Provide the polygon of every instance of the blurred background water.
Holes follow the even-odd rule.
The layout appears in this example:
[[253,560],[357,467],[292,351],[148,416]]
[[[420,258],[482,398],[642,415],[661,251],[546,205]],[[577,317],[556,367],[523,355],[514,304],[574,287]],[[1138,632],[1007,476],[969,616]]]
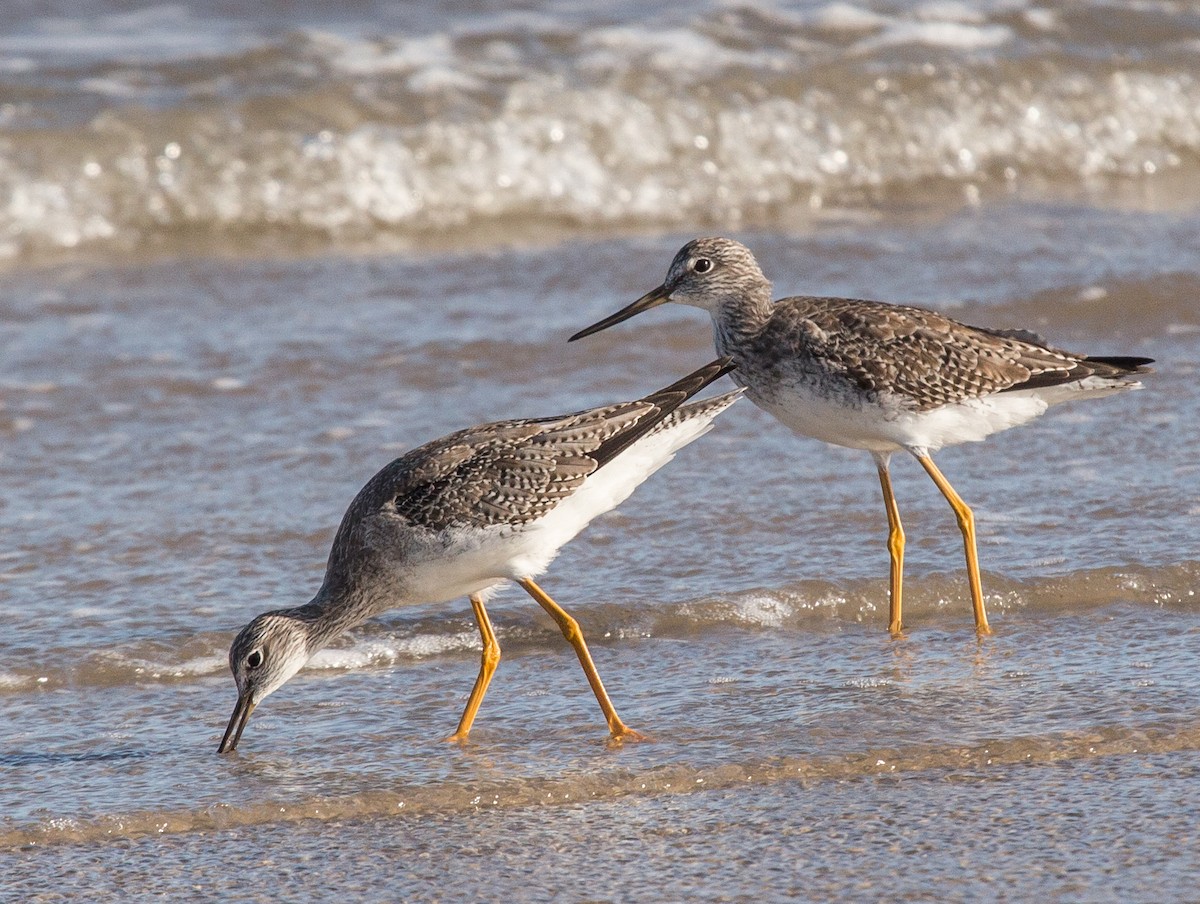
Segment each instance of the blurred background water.
[[[812,900],[1185,899],[1194,893],[1200,700],[1194,683],[1200,586],[1196,337],[1200,323],[1200,7],[1192,2],[523,3],[99,3],[0,6],[0,612],[0,888],[19,901],[126,895],[302,900],[336,891],[362,899]],[[336,521],[362,482],[401,451],[473,422],[569,411],[650,392],[712,357],[709,326],[697,312],[671,308],[570,347],[565,337],[660,283],[671,256],[688,237],[727,232],[750,244],[780,294],[842,294],[926,305],[979,325],[1032,328],[1068,349],[1158,358],[1144,392],[1057,410],[1032,425],[938,457],[977,515],[986,595],[997,635],[976,642],[953,516],[919,469],[898,461],[895,479],[909,537],[908,637],[886,637],[886,522],[869,458],[795,437],[747,402],[562,553],[543,586],[580,619],[622,716],[657,741],[613,751],[569,647],[520,592],[501,596],[493,611],[505,657],[468,748],[445,746],[476,671],[478,638],[467,603],[404,610],[358,627],[258,711],[235,757],[214,754],[235,696],[224,657],[235,630],[260,610],[305,602],[317,587]]]

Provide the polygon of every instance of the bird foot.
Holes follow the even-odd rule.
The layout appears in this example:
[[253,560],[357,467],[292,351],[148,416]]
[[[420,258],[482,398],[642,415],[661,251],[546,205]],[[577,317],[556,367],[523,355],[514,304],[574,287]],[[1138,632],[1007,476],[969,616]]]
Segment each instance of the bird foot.
[[614,748],[623,746],[626,743],[654,742],[654,738],[624,726],[620,729],[613,732],[608,742],[609,746]]

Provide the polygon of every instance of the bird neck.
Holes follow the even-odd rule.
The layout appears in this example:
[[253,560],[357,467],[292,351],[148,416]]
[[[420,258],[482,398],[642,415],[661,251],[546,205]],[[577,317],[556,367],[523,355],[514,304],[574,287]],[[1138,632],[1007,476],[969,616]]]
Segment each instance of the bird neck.
[[770,319],[772,313],[771,284],[764,280],[762,284],[749,291],[744,291],[720,297],[710,308],[714,333],[714,340],[718,353],[737,355],[737,351],[746,344],[749,339],[760,333]]
[[366,594],[360,588],[344,585],[332,585],[327,581],[309,603],[288,611],[288,615],[306,624],[308,636],[307,647],[310,656],[325,646],[342,633],[360,623],[377,611]]

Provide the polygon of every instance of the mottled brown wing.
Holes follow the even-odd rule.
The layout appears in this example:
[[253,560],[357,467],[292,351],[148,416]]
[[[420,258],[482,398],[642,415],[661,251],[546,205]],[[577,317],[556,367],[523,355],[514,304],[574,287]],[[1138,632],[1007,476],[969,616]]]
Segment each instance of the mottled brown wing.
[[[439,531],[455,524],[482,526],[499,523],[521,523],[538,517],[575,489],[597,466],[588,456],[589,442],[568,432],[577,416],[533,421],[506,421],[475,427],[432,442],[410,452],[390,464],[363,490],[365,512],[387,509],[413,525]],[[556,445],[551,438],[566,431],[566,441]]]
[[653,406],[639,401],[592,410],[544,425],[544,429],[519,444],[487,444],[473,460],[469,471],[460,470],[439,488],[443,494],[453,494],[473,504],[457,506],[458,515],[454,522],[480,525],[501,523],[523,524],[540,518],[577,489],[600,465],[595,452],[607,439],[628,429],[655,412]]
[[575,414],[542,419],[503,421],[467,429],[419,447],[386,466],[360,491],[343,520],[343,527],[381,511],[396,515],[413,525],[436,531],[455,526],[519,525],[538,519],[573,492],[593,473],[658,425],[691,396],[733,367],[728,357],[711,363],[645,399],[586,410]]
[[1064,382],[1088,375],[1079,356],[1030,341],[1034,334],[985,330],[965,325],[926,309],[857,300],[804,297],[784,300],[774,322],[799,338],[805,347],[796,352],[807,355],[831,376],[838,375],[852,382],[857,389],[886,397],[914,411],[926,410],[962,400],[1020,388]]

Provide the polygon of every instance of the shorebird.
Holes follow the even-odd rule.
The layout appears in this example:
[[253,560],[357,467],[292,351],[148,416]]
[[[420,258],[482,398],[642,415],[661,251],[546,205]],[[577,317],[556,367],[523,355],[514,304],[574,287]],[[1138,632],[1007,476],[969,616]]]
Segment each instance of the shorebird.
[[362,488],[350,505],[335,536],[322,586],[307,605],[260,614],[243,628],[231,645],[229,660],[239,696],[218,751],[234,751],[253,710],[304,666],[312,655],[350,627],[392,608],[469,596],[484,647],[479,673],[455,733],[446,740],[465,741],[502,654],[484,604],[492,591],[505,581],[517,582],[550,614],[576,653],[615,741],[641,738],[620,719],[600,680],[578,623],[534,582],[564,545],[596,517],[617,506],[682,447],[707,432],[716,416],[739,398],[741,389],[684,405],[685,401],[734,367],[726,357],[642,399],[555,417],[497,422],[466,429],[421,446],[387,465]]
[[664,283],[622,310],[574,334],[570,342],[588,336],[668,301],[705,309],[711,315],[716,349],[736,363],[733,381],[746,388],[748,398],[796,432],[837,445],[869,451],[875,460],[889,526],[890,580],[889,630],[894,636],[902,633],[902,574],[905,537],[890,478],[890,455],[904,449],[916,458],[951,505],[962,535],[977,633],[990,634],[980,580],[973,513],[934,463],[931,455],[947,445],[975,441],[1033,419],[1054,404],[1141,387],[1129,375],[1144,372],[1152,358],[1087,356],[1058,349],[1029,331],[984,329],[963,324],[930,310],[866,300],[801,296],[772,301],[772,288],[749,249],[727,237],[692,240],[675,255]]

